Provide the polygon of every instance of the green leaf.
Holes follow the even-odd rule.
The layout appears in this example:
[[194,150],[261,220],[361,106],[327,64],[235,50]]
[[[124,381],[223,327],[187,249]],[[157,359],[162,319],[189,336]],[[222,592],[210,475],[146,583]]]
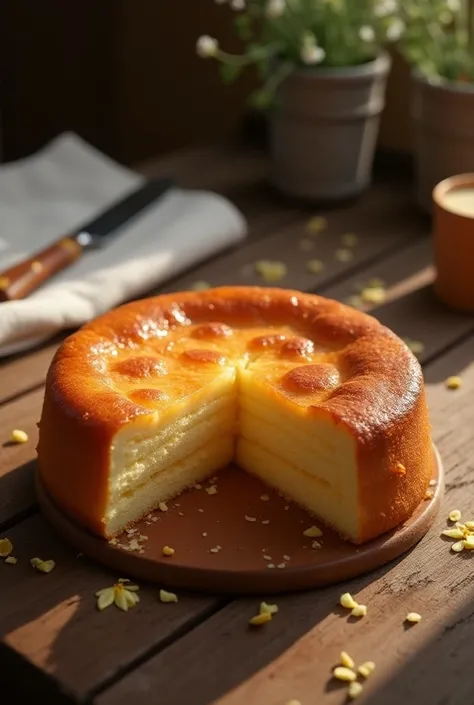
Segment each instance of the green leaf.
[[240,65],[230,64],[225,64],[220,64],[220,73],[222,81],[226,84],[229,84],[236,80],[244,67]]
[[235,28],[237,36],[244,42],[249,42],[252,38],[252,20],[250,16],[246,14],[241,14],[235,18],[234,23]]

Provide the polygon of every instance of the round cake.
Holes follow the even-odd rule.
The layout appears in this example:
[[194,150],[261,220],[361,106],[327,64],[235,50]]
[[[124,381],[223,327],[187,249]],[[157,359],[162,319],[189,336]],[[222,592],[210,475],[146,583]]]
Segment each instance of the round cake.
[[65,340],[58,350],[48,372],[43,409],[39,427],[38,459],[41,478],[49,494],[64,511],[98,535],[111,538],[177,494],[213,475],[231,462],[255,475],[355,544],[365,542],[404,522],[423,499],[431,479],[433,466],[430,430],[422,371],[416,358],[399,338],[370,316],[332,300],[295,291],[252,287],[226,287],[197,292],[173,293],[127,304],[99,317]]

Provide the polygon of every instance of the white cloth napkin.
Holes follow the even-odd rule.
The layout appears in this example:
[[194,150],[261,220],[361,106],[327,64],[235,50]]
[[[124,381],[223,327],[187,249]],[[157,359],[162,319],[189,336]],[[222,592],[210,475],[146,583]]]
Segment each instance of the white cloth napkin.
[[[185,190],[174,187],[127,226],[102,249],[87,252],[73,265],[57,275],[46,285],[26,299],[0,304],[0,356],[28,348],[61,330],[76,327],[124,301],[140,296],[170,277],[246,237],[246,223],[240,212],[223,197],[209,192]],[[0,271],[10,266],[76,228],[140,184],[144,177],[114,162],[72,133],[64,133],[33,156],[0,166]]]

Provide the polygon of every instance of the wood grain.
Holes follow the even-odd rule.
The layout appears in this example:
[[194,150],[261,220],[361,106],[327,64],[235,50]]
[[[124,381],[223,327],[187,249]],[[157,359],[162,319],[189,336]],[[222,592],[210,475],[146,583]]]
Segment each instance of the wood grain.
[[[0,629],[2,645],[19,655],[29,664],[28,678],[33,678],[38,670],[52,677],[51,689],[62,688],[72,696],[83,698],[91,691],[129,669],[135,662],[140,661],[150,652],[168,643],[174,634],[183,633],[218,607],[220,602],[212,597],[181,595],[178,604],[165,604],[158,602],[158,589],[141,587],[139,605],[132,611],[125,613],[113,606],[100,613],[96,608],[95,592],[112,584],[118,577],[88,561],[63,543],[39,515],[23,522],[7,532],[19,562],[14,565],[1,564],[2,600],[0,604]],[[56,567],[50,574],[42,574],[32,568],[28,561],[35,556],[56,561]]]
[[[416,548],[404,558],[367,576],[337,586],[300,595],[287,595],[276,599],[281,610],[271,623],[260,630],[250,631],[246,623],[258,608],[259,598],[235,601],[118,683],[96,700],[97,705],[125,705],[133,696],[135,705],[149,702],[152,692],[166,692],[167,705],[184,705],[187,693],[193,692],[193,705],[203,705],[250,678],[234,691],[218,701],[219,705],[281,705],[294,697],[306,705],[318,702],[333,705],[345,703],[345,690],[330,680],[332,666],[337,665],[340,651],[345,649],[359,662],[375,660],[377,668],[366,688],[367,696],[390,681],[388,688],[392,693],[394,675],[409,664],[410,680],[400,675],[400,691],[386,699],[375,699],[377,703],[424,702],[461,703],[463,698],[449,699],[448,695],[455,681],[452,676],[463,672],[456,660],[461,658],[471,689],[474,683],[467,640],[467,621],[471,629],[474,625],[472,555],[450,553],[450,542],[440,538],[439,533],[446,525],[447,512],[456,506],[474,518],[474,504],[470,490],[474,449],[474,406],[472,402],[474,386],[474,338],[469,338],[463,345],[449,352],[427,369],[428,392],[435,438],[445,463],[448,485],[443,507],[435,526]],[[456,652],[444,661],[442,671],[449,674],[448,682],[442,684],[432,663],[429,678],[427,662],[418,670],[418,655],[423,649],[433,654],[433,640],[438,661],[443,659],[443,643],[438,640],[443,629],[448,633],[459,628],[465,637],[456,642],[451,636],[450,645]],[[352,624],[338,604],[339,594],[348,590],[370,609],[367,617]],[[455,392],[447,390],[444,385],[445,376],[462,371],[464,386]],[[409,629],[402,624],[407,611],[418,611],[424,616],[421,623]],[[461,692],[465,695],[470,691],[464,683]]]

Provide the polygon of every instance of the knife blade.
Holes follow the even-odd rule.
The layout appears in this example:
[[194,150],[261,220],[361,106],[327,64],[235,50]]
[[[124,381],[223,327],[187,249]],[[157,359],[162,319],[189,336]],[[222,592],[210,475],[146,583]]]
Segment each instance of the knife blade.
[[0,273],[0,302],[22,299],[50,279],[57,273],[73,263],[87,250],[105,246],[110,239],[121,233],[123,226],[139,215],[148,207],[167,192],[173,184],[171,179],[163,178],[148,181],[122,198],[113,203],[95,217],[70,234],[64,235],[47,247]]

